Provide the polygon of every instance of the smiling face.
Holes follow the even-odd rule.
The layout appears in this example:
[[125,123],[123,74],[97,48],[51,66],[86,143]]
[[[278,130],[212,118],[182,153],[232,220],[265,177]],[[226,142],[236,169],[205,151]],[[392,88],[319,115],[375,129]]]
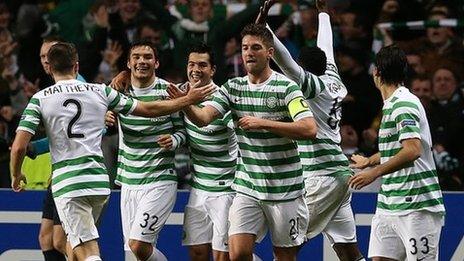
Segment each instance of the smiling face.
[[129,59],[127,65],[131,72],[131,77],[141,81],[148,81],[155,77],[155,69],[157,69],[159,65],[157,58],[153,49],[150,46],[142,45],[134,47],[130,50]]
[[203,86],[209,83],[214,75],[215,69],[212,65],[210,61],[210,57],[208,53],[201,53],[193,52],[189,54],[188,61],[187,70],[188,80],[190,84],[194,84],[201,80],[201,82],[199,86]]
[[274,50],[272,47],[268,47],[264,44],[262,39],[260,37],[252,35],[245,35],[242,39],[242,57],[245,68],[249,74],[258,76],[269,66],[269,62],[272,57]]

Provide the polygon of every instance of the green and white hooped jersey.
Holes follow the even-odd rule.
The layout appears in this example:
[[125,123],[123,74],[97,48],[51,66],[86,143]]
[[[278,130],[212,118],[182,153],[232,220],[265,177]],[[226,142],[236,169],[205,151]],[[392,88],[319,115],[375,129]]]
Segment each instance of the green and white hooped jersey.
[[25,131],[34,134],[41,120],[43,121],[49,140],[52,164],[52,191],[54,197],[75,197],[95,195],[106,195],[110,194],[109,178],[105,167],[101,149],[102,131],[105,126],[104,121],[106,110],[113,110],[123,114],[131,113],[135,109],[137,102],[102,84],[96,84],[84,83],[77,80],[63,80],[37,93],[32,97],[23,114],[17,130]]
[[379,132],[379,150],[381,158],[381,163],[385,163],[398,153],[402,148],[401,141],[408,139],[420,139],[422,147],[422,151],[421,156],[409,165],[398,171],[382,176],[382,182],[381,189],[378,195],[377,213],[393,215],[404,215],[414,211],[423,210],[441,213],[445,212],[442,195],[438,180],[434,161],[431,149],[432,142],[429,127],[424,108],[417,97],[412,94],[404,87],[400,87],[384,102],[383,111],[383,115]]
[[303,182],[301,164],[296,142],[268,131],[264,130],[245,131],[238,126],[238,120],[245,116],[252,116],[275,121],[292,122],[307,117],[312,117],[312,114],[303,98],[302,92],[296,83],[279,73],[273,72],[269,79],[260,84],[251,84],[247,76],[234,78],[225,83],[217,93],[210,104],[224,116],[230,109],[234,121],[239,149],[236,174],[232,188],[236,191],[261,200],[281,201],[294,199],[303,194]]
[[341,118],[341,102],[347,94],[347,90],[340,78],[337,68],[334,64],[328,63],[326,73],[319,77],[306,71],[301,70],[302,83],[301,88],[303,93],[308,102],[310,108],[314,115],[318,128],[317,136],[315,140],[299,140],[298,142],[300,155],[303,167],[303,174],[305,178],[313,176],[328,176],[351,175],[352,171],[349,167],[349,162],[347,158],[343,153],[340,145],[341,139],[339,122]]
[[[229,111],[224,117],[215,120],[208,125],[200,128],[190,121],[188,117],[184,117],[185,121],[191,158],[194,170],[191,182],[192,187],[198,189],[208,192],[217,193],[230,193],[234,191],[231,187],[235,174],[237,159],[237,151],[238,149],[236,136],[234,130],[231,113]],[[199,104],[200,108],[208,105],[210,101],[204,101]]]
[[[186,133],[182,118],[178,112],[174,114],[152,118],[148,118],[129,115],[118,115],[120,132],[119,139],[118,159],[116,184],[133,188],[145,188],[165,184],[177,182],[177,176],[175,172],[174,163],[175,150],[186,142]],[[129,93],[129,96],[141,101],[146,101],[163,100],[169,97],[166,90],[169,83],[163,79],[157,78],[149,87],[143,88],[132,87]],[[173,145],[172,149],[168,150],[161,148],[157,141],[160,135],[172,134]]]

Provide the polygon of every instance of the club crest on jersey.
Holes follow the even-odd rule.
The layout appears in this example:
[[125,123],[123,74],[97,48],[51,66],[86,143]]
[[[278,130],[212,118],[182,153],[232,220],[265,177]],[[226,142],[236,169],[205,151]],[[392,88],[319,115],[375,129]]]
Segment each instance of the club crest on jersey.
[[409,126],[416,126],[416,121],[411,119],[406,119],[402,121],[401,124],[402,127]]
[[278,101],[276,97],[272,96],[268,97],[267,96],[266,102],[266,106],[271,109],[273,109],[277,107],[277,103]]

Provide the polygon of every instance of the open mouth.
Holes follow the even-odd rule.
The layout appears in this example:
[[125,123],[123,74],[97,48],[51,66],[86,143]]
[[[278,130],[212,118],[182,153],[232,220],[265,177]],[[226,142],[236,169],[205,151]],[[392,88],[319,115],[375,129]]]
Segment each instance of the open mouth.
[[147,67],[136,67],[136,72],[141,73],[147,73],[149,70],[149,68]]
[[202,76],[201,74],[193,73],[192,75],[191,73],[191,78],[196,81],[197,81],[201,80]]

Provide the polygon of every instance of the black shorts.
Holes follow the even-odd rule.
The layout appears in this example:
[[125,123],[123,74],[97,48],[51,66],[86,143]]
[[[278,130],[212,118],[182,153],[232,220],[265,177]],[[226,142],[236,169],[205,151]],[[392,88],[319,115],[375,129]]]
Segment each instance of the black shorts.
[[51,189],[51,186],[49,186],[43,203],[42,218],[45,219],[53,220],[53,224],[56,225],[61,225],[61,223],[56,207],[53,197]]

